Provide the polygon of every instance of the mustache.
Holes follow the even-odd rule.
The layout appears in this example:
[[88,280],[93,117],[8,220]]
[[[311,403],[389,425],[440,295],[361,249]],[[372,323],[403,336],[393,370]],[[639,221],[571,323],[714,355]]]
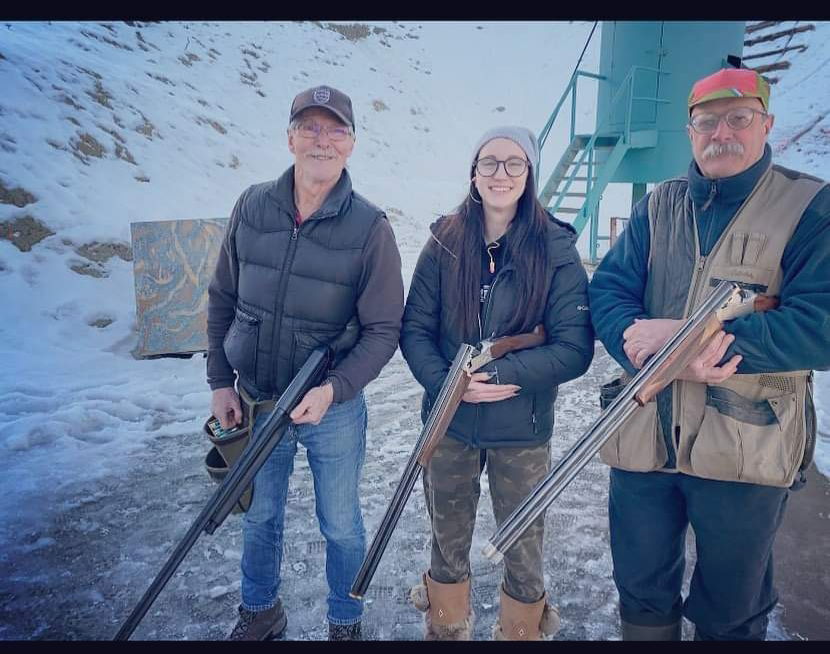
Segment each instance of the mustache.
[[702,156],[703,160],[719,157],[723,155],[743,155],[745,150],[741,143],[733,142],[731,143],[710,143],[703,151]]

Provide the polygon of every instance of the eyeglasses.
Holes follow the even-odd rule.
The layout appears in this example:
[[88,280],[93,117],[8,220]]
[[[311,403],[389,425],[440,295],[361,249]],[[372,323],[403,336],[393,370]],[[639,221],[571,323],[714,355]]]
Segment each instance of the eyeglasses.
[[747,107],[741,107],[730,110],[724,114],[704,113],[697,114],[690,119],[689,124],[693,130],[701,134],[710,134],[716,132],[721,120],[725,120],[728,127],[733,130],[738,131],[746,129],[752,124],[755,114],[759,114],[765,117],[769,115],[765,112]]
[[295,131],[302,137],[308,139],[312,139],[316,138],[322,134],[326,134],[331,141],[338,142],[343,141],[351,136],[352,132],[351,128],[344,126],[325,127],[316,123],[309,122],[305,122],[295,126]]
[[475,168],[478,173],[484,177],[494,176],[496,173],[500,164],[504,166],[505,173],[511,177],[520,177],[527,169],[529,164],[527,160],[519,157],[511,157],[505,160],[498,160],[493,157],[487,156],[476,161]]

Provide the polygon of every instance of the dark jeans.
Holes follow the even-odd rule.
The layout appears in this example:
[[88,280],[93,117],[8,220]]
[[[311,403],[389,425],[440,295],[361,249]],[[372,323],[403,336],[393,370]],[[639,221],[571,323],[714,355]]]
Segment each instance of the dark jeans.
[[[640,473],[611,469],[609,499],[610,537],[615,581],[620,597],[620,616],[626,622],[639,625],[666,625],[678,621],[682,615],[695,624],[697,638],[725,640],[764,640],[770,613],[777,603],[777,594],[773,586],[773,542],[783,517],[789,493],[789,489],[743,483],[709,480],[676,473],[651,472]],[[685,563],[685,536],[689,524],[693,526],[697,555],[688,596],[683,602],[681,592]]]

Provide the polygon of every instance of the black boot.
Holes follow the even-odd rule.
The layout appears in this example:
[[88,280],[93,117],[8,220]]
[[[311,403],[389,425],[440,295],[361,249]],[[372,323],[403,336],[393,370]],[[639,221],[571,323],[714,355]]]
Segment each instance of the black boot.
[[677,622],[665,625],[634,625],[623,620],[621,621],[622,635],[622,640],[627,641],[680,641],[682,632],[682,621],[678,620]]
[[350,641],[361,640],[361,623],[359,622],[347,625],[334,624],[330,622],[328,640],[331,641]]
[[279,598],[274,606],[262,611],[250,611],[241,606],[238,607],[239,617],[237,622],[227,640],[248,640],[253,641],[278,639],[282,637],[287,625],[287,617]]

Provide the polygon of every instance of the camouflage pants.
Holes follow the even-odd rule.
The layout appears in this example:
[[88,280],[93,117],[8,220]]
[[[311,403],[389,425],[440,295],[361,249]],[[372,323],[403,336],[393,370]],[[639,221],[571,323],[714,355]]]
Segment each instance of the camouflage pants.
[[[494,515],[498,526],[502,523],[550,469],[550,443],[535,447],[479,449],[461,443],[450,437],[445,437],[435,451],[423,476],[425,497],[432,525],[431,577],[442,584],[462,581],[470,575],[470,552],[480,491],[480,476],[486,464]],[[542,564],[544,516],[540,516],[505,555],[504,589],[513,598],[528,603],[538,601],[545,591]]]

